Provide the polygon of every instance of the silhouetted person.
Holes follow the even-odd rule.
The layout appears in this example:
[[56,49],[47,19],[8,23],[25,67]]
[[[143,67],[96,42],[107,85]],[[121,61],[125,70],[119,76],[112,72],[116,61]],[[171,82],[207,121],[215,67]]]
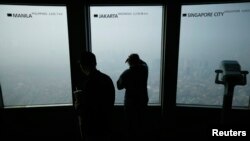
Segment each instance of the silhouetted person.
[[125,94],[125,99],[124,103],[126,120],[127,120],[128,130],[127,128],[128,133],[128,137],[129,139],[133,138],[137,138],[141,136],[141,133],[143,133],[143,126],[145,119],[145,115],[147,107],[148,99],[147,85],[148,73],[148,67],[146,63],[140,59],[138,54],[131,54],[126,61],[129,65],[129,69],[126,70],[122,73],[117,82],[117,88],[120,90],[124,88],[126,89]]
[[75,106],[80,116],[80,124],[82,136],[86,141],[104,141],[109,140],[109,135],[111,131],[111,127],[112,123],[111,122],[113,111],[115,95],[115,91],[113,83],[109,76],[103,73],[96,69],[96,59],[94,54],[90,52],[84,52],[81,58],[79,63],[82,73],[82,81],[78,91],[75,92],[76,97],[76,101]]

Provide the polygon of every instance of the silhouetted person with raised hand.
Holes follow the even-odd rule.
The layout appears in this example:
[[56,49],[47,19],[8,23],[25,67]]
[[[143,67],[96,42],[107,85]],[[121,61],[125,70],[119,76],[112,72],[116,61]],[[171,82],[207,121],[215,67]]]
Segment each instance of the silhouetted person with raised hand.
[[146,63],[142,60],[140,58],[138,54],[131,54],[126,61],[127,64],[128,62],[129,68],[122,73],[119,78],[117,82],[117,88],[120,90],[124,88],[126,89],[125,94],[125,98],[124,105],[125,113],[128,129],[127,128],[128,134],[128,139],[131,140],[136,139],[140,139],[137,137],[141,137],[142,134],[144,129],[143,125],[144,125],[145,118],[148,100],[147,84],[148,74],[148,67]]
[[81,133],[84,141],[109,141],[110,134],[112,125],[111,121],[113,112],[114,103],[115,95],[115,91],[113,83],[109,76],[103,73],[96,69],[96,59],[94,54],[90,52],[84,52],[81,58],[79,63],[82,74],[82,78],[81,85],[75,93],[76,99],[75,106],[80,116],[80,121]]

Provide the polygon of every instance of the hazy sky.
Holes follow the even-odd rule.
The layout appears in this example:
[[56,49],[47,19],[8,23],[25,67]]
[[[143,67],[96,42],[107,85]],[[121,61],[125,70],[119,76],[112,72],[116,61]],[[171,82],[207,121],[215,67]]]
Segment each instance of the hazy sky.
[[[67,103],[71,102],[71,85],[69,57],[68,32],[66,7],[44,6],[18,6],[0,5],[0,58],[0,80],[2,87],[5,105],[13,105],[42,104]],[[58,98],[54,98],[55,94],[52,89],[60,89],[58,87],[62,87],[64,87],[64,93],[57,94]],[[51,91],[51,95],[45,95],[45,91]],[[51,87],[58,83],[57,87]],[[43,101],[44,97],[46,97],[47,101]],[[34,83],[28,84],[31,80]],[[21,94],[22,98],[18,99],[18,98]],[[59,98],[64,96],[64,100]],[[12,98],[16,96],[16,99]],[[22,101],[21,99],[26,99]],[[46,84],[50,84],[50,86]]]
[[[192,56],[201,56],[205,59],[212,60],[210,57],[212,56],[217,58],[212,58],[215,59],[234,59],[240,56],[243,57],[250,54],[245,50],[249,50],[250,40],[249,32],[250,30],[250,3],[244,3],[240,4],[227,4],[207,5],[185,6],[182,7],[182,13],[201,13],[212,12],[214,16],[210,17],[181,17],[181,25],[180,48],[180,54]],[[219,12],[224,12],[223,16],[216,16],[214,15]],[[237,10],[241,12],[228,12],[231,11],[235,11]],[[248,12],[242,12],[242,10],[248,10]],[[221,61],[217,60],[215,61]]]
[[[199,5],[182,6],[181,29],[180,38],[179,61],[179,76],[183,75],[180,70],[185,69],[184,60],[196,60],[190,63],[197,63],[199,62],[208,63],[207,70],[210,72],[209,75],[215,78],[214,70],[219,68],[220,62],[223,60],[237,60],[240,64],[242,69],[250,71],[249,54],[250,56],[250,3],[243,3],[237,4],[221,4]],[[204,77],[197,77],[193,79],[204,83]],[[197,16],[201,13],[211,13],[211,16]],[[190,68],[192,72],[203,71],[198,68]],[[244,91],[250,88],[249,83],[247,86],[240,88]],[[196,17],[192,17],[193,14],[196,14]],[[179,85],[179,89],[184,87]],[[207,79],[209,76],[205,76],[205,71],[204,75]],[[190,86],[193,87],[200,88],[197,86]],[[197,67],[201,64],[196,64]],[[248,74],[248,81],[250,78]],[[213,79],[212,83],[215,85]],[[187,81],[182,84],[188,83]],[[182,15],[186,13],[186,16]],[[179,80],[182,78],[178,78]]]
[[[159,90],[158,91],[154,99],[154,102],[159,102],[159,95],[160,73],[161,56],[162,42],[162,24],[163,20],[162,13],[162,6],[107,6],[101,7],[95,6],[97,7],[91,7],[90,11],[91,21],[91,35],[92,51],[96,54],[97,58],[97,67],[102,71],[112,77],[114,83],[115,85],[119,75],[129,66],[125,62],[130,53],[137,53],[140,55],[141,59],[148,63],[149,69],[149,83],[148,87],[151,88],[152,83],[158,83],[155,89]],[[103,14],[114,14],[114,17],[108,18],[103,18]],[[119,95],[121,96],[115,100],[122,100],[123,95]],[[150,92],[152,96],[154,94]]]

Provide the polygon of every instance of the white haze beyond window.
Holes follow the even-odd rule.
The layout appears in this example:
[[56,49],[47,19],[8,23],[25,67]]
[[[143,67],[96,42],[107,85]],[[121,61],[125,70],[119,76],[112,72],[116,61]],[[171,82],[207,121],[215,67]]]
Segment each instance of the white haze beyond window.
[[[250,53],[250,3],[240,3],[238,4],[219,4],[182,6],[180,41],[178,74],[177,97],[177,103],[182,104],[220,105],[222,105],[224,90],[224,86],[222,85],[215,84],[215,70],[219,68],[220,62],[223,60],[236,60],[241,64],[241,69],[250,71],[249,57]],[[247,86],[235,86],[233,105],[236,106],[249,106],[250,86],[248,82]],[[249,83],[250,77],[248,74],[247,78]]]
[[39,105],[72,104],[71,83],[69,57],[68,32],[66,7],[61,6],[30,6],[0,5],[0,50],[0,81],[2,88],[3,98],[5,106],[26,106]]
[[[109,75],[112,79],[115,86],[119,76],[124,70],[128,68],[128,64],[125,64],[125,61],[130,53],[138,53],[143,60],[148,64],[149,68],[148,88],[149,98],[149,103],[154,103],[159,104],[160,100],[160,84],[161,60],[162,38],[162,6],[108,6],[102,7],[94,6],[90,8],[91,26],[91,37],[92,51],[96,54],[97,60],[97,66],[100,70]],[[123,103],[124,94],[125,92],[116,89],[116,103]]]

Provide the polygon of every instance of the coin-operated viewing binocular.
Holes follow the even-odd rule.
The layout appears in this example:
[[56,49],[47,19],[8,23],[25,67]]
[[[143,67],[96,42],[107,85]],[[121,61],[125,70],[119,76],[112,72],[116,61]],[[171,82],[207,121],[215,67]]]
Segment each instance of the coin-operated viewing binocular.
[[[221,69],[219,70],[215,70],[216,74],[216,76],[215,83],[220,84],[225,84],[229,83],[233,85],[246,85],[247,82],[246,77],[247,73],[248,75],[248,71],[241,71],[241,67],[239,63],[237,61],[233,61],[225,60],[221,62]],[[221,74],[221,76],[218,75]]]
[[221,62],[221,69],[217,70],[215,70],[216,74],[215,83],[218,84],[223,84],[225,88],[224,92],[223,101],[222,113],[221,118],[221,122],[224,123],[228,123],[228,120],[227,120],[230,116],[232,106],[234,87],[237,85],[242,85],[242,86],[247,84],[247,80],[246,76],[248,73],[248,71],[242,71],[241,68],[240,64],[236,61],[232,60],[225,60]]

